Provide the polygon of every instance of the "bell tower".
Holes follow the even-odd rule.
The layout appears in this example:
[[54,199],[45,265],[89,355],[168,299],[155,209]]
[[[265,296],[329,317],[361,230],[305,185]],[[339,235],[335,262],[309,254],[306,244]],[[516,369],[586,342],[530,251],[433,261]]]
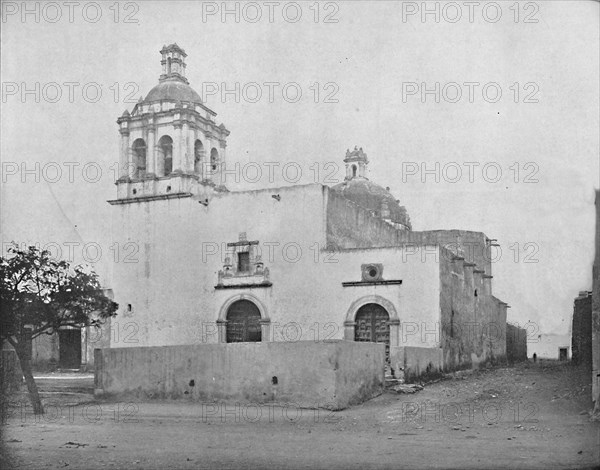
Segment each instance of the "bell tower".
[[353,151],[347,150],[345,158],[343,160],[346,166],[346,175],[345,180],[360,179],[367,179],[366,176],[367,166],[369,162],[367,158],[367,154],[363,151],[362,147],[359,149],[355,146]]
[[216,191],[224,190],[222,175],[226,160],[226,140],[230,133],[222,123],[218,125],[215,121],[216,113],[204,104],[199,94],[190,86],[186,76],[186,52],[174,42],[160,50],[162,71],[157,84],[144,99],[140,99],[131,112],[126,110],[118,120],[120,140],[119,177],[117,181],[117,200],[109,202],[116,204],[179,197],[198,197],[205,202]]

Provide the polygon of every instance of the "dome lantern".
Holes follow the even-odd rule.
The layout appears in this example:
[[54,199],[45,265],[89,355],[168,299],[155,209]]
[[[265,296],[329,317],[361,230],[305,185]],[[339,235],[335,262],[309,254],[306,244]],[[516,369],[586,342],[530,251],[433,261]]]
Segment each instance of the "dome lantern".
[[361,178],[366,179],[366,172],[368,163],[367,154],[363,151],[362,147],[358,149],[356,145],[353,151],[347,150],[346,155],[343,161],[346,165],[346,176],[345,180],[350,180],[356,178]]
[[[184,50],[175,43],[168,46],[164,46],[160,51],[161,57],[162,73],[159,78],[159,83],[153,88],[150,91],[142,102],[174,101],[179,108],[182,103],[186,103],[203,104],[201,97],[190,85],[186,77],[186,66],[185,59],[187,55]],[[212,116],[217,114],[208,110]]]
[[175,43],[168,46],[163,46],[160,52],[162,57],[161,62],[163,72],[158,81],[173,80],[181,81],[186,84],[190,84],[189,83],[185,76],[185,68],[186,70],[185,58],[187,55],[184,50]]

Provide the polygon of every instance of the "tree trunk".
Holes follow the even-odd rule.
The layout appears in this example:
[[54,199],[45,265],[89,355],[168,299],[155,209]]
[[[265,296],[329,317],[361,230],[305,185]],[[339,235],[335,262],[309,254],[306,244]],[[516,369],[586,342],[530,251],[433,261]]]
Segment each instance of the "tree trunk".
[[43,414],[44,412],[37,386],[33,377],[30,358],[28,352],[17,349],[17,353],[28,390],[30,399],[33,409],[34,414],[39,415]]

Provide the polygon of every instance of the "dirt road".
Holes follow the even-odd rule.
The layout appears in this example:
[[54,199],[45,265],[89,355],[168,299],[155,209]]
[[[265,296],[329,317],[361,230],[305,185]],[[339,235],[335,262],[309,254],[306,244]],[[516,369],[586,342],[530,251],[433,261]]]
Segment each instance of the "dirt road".
[[41,380],[47,415],[37,423],[27,406],[13,406],[3,428],[3,468],[138,468],[142,469],[217,468],[442,468],[592,468],[600,464],[600,424],[590,421],[587,412],[591,409],[589,374],[570,365],[538,363],[486,370],[429,385],[415,395],[387,393],[365,404],[340,412],[300,409],[291,404],[286,407],[271,405],[158,402],[134,403],[94,401],[89,392],[90,382],[61,380]]

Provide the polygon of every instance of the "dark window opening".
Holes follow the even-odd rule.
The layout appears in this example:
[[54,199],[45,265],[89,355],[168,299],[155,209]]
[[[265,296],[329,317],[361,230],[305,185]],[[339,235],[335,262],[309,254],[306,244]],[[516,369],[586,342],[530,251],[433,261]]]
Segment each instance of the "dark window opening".
[[173,170],[173,140],[169,136],[165,135],[160,139],[158,143],[159,149],[159,153],[161,157],[162,161],[162,176],[167,176],[171,174]]
[[212,148],[211,152],[210,159],[211,166],[213,171],[216,170],[219,162],[219,156],[218,151],[216,148]]
[[559,348],[559,360],[562,361],[566,361],[568,358],[568,353],[567,348]]
[[250,263],[249,254],[248,252],[244,252],[242,253],[238,253],[238,272],[246,272],[250,271]]
[[474,297],[477,297],[478,296],[478,292],[476,288],[474,291]]
[[135,178],[141,178],[145,176],[146,172],[146,147],[145,143],[143,139],[136,139],[133,144],[132,148],[134,159],[134,164]]
[[58,334],[59,338],[59,367],[69,369],[79,369],[81,362],[81,329],[69,329],[67,330],[59,330]]

